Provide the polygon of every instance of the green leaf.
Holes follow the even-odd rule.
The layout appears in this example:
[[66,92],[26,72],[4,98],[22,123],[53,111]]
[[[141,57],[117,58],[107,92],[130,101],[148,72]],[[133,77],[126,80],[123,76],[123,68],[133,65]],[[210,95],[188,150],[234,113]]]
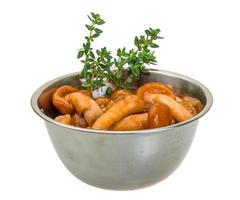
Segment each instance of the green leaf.
[[92,38],[96,38],[100,36],[101,35],[96,33],[92,35]]
[[121,49],[119,49],[121,48],[117,49],[117,56],[121,57],[122,53]]
[[93,19],[88,15],[87,14],[88,19],[93,22]]
[[146,35],[149,36],[151,35],[151,32],[149,30],[145,30]]
[[150,47],[154,48],[158,48],[160,46],[154,43],[152,43],[151,42]]
[[94,28],[95,32],[99,34],[103,32],[101,29],[95,28],[95,30]]
[[101,51],[97,49],[96,52],[99,57],[101,55]]
[[139,40],[137,36],[136,36],[134,40],[135,47],[136,45],[138,48],[139,44]]
[[140,37],[140,41],[143,42],[145,41],[145,36],[141,35]]
[[106,91],[106,96],[110,97],[112,95],[112,91],[113,92],[111,87],[108,87]]
[[82,50],[81,49],[78,53],[77,57],[78,59],[82,57],[84,55],[84,51]]
[[93,52],[91,50],[90,53],[90,57],[93,59],[95,59],[95,56]]
[[85,45],[85,49],[84,47],[85,51],[88,51],[90,48],[90,42],[87,42]]
[[102,25],[106,22],[104,20],[100,19],[99,18],[96,22],[97,25]]
[[92,19],[93,17],[95,19],[97,16],[98,15],[93,12],[91,12]]
[[91,26],[86,24],[87,25],[85,25],[88,30],[91,30],[93,28]]
[[84,77],[82,78],[86,78],[87,74],[87,65],[84,65],[83,69],[81,73],[81,75]]

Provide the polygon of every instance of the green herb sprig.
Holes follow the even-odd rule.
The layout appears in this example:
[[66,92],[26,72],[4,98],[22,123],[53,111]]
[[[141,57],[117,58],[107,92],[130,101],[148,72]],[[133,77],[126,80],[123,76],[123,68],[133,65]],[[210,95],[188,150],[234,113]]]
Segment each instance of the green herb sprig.
[[[82,87],[92,90],[103,85],[103,80],[104,78],[102,73],[101,72],[102,70],[99,64],[99,59],[96,60],[96,57],[94,51],[93,53],[92,42],[93,42],[95,38],[99,37],[102,32],[102,30],[96,27],[103,25],[105,22],[101,17],[99,14],[96,14],[92,12],[90,17],[89,15],[88,17],[91,23],[85,25],[89,32],[88,36],[85,37],[86,42],[84,43],[78,52],[77,58],[85,57],[84,58],[84,59],[80,61],[84,64],[83,68],[81,72],[81,77],[85,78],[85,82],[83,82]],[[99,51],[98,49],[99,54],[98,55],[102,54],[103,50]]]
[[[150,28],[144,31],[146,35],[142,35],[139,37],[135,37],[134,43],[137,48],[136,50],[132,49],[126,53],[126,49],[124,48],[117,51],[118,60],[115,60],[115,64],[117,68],[114,79],[115,84],[121,88],[128,88],[131,83],[133,80],[137,80],[141,77],[141,73],[145,73],[148,72],[147,65],[153,64],[153,65],[157,64],[156,58],[154,54],[155,52],[150,49],[154,48],[158,48],[159,46],[155,43],[154,43],[156,39],[161,39],[161,37],[159,37],[160,29],[154,29]],[[128,70],[129,72],[127,79],[123,78],[122,74],[124,70]]]
[[[85,81],[82,85],[82,87],[92,90],[96,89],[104,85],[106,82],[111,81],[120,88],[129,88],[129,87],[133,80],[138,80],[142,73],[148,72],[147,65],[153,65],[157,64],[155,53],[152,49],[160,47],[155,43],[157,39],[161,39],[163,37],[159,37],[160,29],[154,29],[150,28],[145,30],[145,34],[138,37],[136,36],[134,41],[135,49],[128,50],[124,47],[117,50],[116,58],[113,58],[110,51],[108,51],[106,47],[102,48],[99,51],[98,49],[94,52],[91,46],[91,42],[93,42],[95,38],[99,37],[102,32],[103,31],[96,27],[97,25],[101,25],[105,23],[101,18],[99,14],[91,13],[91,17],[88,16],[92,24],[86,26],[89,31],[89,35],[85,37],[86,41],[81,48],[78,53],[78,58],[84,57],[82,61],[84,65],[80,75]],[[125,78],[124,73],[128,72],[127,78]]]

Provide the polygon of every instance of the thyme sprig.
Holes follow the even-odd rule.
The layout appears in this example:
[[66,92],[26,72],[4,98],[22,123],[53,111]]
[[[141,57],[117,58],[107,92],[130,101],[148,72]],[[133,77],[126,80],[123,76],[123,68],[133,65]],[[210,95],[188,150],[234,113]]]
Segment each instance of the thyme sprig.
[[[148,72],[147,66],[153,64],[153,65],[157,64],[155,53],[152,49],[160,47],[155,43],[157,39],[161,39],[163,37],[159,37],[160,29],[154,29],[150,28],[145,30],[145,34],[138,37],[136,35],[134,42],[135,48],[128,50],[124,47],[117,50],[117,54],[114,59],[110,51],[108,51],[106,47],[98,49],[94,52],[92,47],[92,43],[95,38],[99,37],[102,32],[103,31],[96,27],[105,23],[99,14],[91,13],[91,16],[88,17],[92,23],[86,26],[89,31],[89,35],[85,37],[86,41],[81,48],[78,53],[78,58],[85,57],[81,61],[84,65],[80,75],[86,81],[82,83],[82,87],[92,90],[96,89],[102,86],[107,82],[111,81],[120,88],[128,88],[133,80],[138,80],[142,73]],[[128,73],[127,79],[123,74],[127,71]]]

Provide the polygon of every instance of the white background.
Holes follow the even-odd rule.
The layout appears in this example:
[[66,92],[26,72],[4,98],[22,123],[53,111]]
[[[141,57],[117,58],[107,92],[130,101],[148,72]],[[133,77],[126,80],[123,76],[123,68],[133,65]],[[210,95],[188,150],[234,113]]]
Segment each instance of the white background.
[[[171,199],[239,199],[240,180],[240,140],[239,121],[240,85],[239,76],[240,60],[239,56],[240,50],[240,7],[237,0],[203,0],[199,1],[185,0],[169,0],[165,1],[157,0],[136,1],[118,0],[70,0],[66,1],[46,0],[37,1],[33,0],[6,0],[0,2],[0,82],[1,90],[0,106],[1,127],[0,138],[0,199],[95,199],[162,199],[166,200]],[[80,70],[81,64],[76,58],[77,51],[83,41],[85,30],[84,24],[88,21],[86,15],[91,11],[100,12],[107,23],[103,27],[104,33],[96,43],[97,48],[105,45],[114,51],[118,47],[126,46],[131,47],[135,35],[142,34],[144,29],[151,27],[159,27],[165,39],[160,41],[160,47],[157,51],[159,68],[177,72],[190,76],[205,84],[212,91],[214,98],[214,105],[210,112],[200,120],[199,127],[192,146],[186,158],[177,171],[163,182],[141,190],[118,192],[99,189],[85,184],[75,178],[66,170],[57,156],[51,144],[42,120],[33,113],[30,106],[30,98],[35,89],[45,82],[61,75]]]

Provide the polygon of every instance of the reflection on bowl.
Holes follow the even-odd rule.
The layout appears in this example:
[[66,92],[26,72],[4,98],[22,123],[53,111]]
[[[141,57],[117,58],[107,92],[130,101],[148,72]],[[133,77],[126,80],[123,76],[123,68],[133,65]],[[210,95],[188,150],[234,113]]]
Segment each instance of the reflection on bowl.
[[57,114],[51,104],[51,96],[57,87],[68,84],[74,86],[79,86],[79,73],[75,73],[64,76],[51,81],[40,87],[33,95],[31,100],[32,108],[38,115],[44,119],[46,126],[52,142],[58,155],[68,170],[79,179],[91,185],[102,188],[117,190],[127,190],[145,187],[161,181],[175,171],[184,158],[190,147],[196,131],[198,120],[210,109],[213,100],[210,92],[204,85],[188,77],[178,74],[172,72],[151,70],[150,74],[143,75],[139,84],[155,81],[166,83],[171,85],[176,92],[180,92],[200,99],[205,106],[201,112],[189,120],[166,127],[156,129],[152,129],[137,131],[109,131],[85,129],[61,124],[51,119]]

